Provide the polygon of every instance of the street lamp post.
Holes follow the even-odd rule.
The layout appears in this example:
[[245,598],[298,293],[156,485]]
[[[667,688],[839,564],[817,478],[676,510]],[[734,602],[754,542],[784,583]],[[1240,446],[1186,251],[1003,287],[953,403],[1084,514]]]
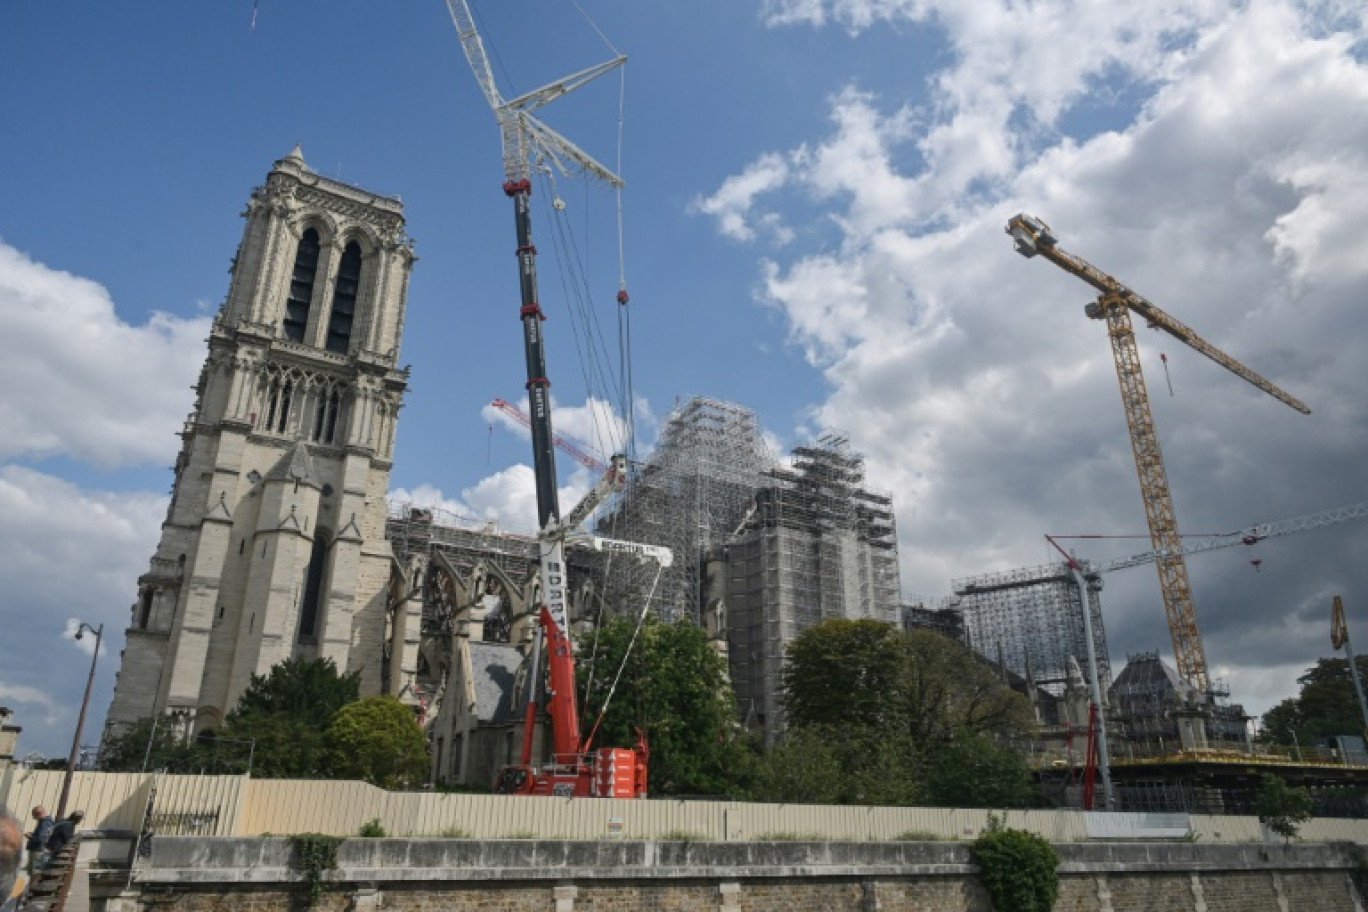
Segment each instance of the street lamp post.
[[76,639],[82,639],[85,631],[88,630],[95,634],[95,643],[90,670],[79,714],[70,754],[55,817],[59,821],[65,819],[66,808],[79,751],[80,740],[92,688],[104,626],[93,627],[85,622],[81,622],[75,634]]

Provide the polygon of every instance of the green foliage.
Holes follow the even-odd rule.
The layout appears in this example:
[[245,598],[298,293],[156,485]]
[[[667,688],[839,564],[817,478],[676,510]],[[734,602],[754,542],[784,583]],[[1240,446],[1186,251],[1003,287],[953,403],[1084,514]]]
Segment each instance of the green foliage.
[[358,835],[363,838],[383,838],[389,835],[381,823],[380,818],[373,818],[362,825],[359,830]]
[[899,842],[931,842],[942,841],[946,838],[938,834],[927,831],[915,830],[911,830],[899,834],[893,837],[892,841]]
[[322,891],[322,877],[325,872],[336,868],[337,847],[343,841],[338,837],[315,833],[291,835],[289,839],[291,847],[290,868],[300,875],[305,887],[308,908],[314,908]]
[[990,816],[988,829],[971,845],[971,854],[996,912],[1050,912],[1058,895],[1058,856],[1048,842],[1035,834],[1003,827],[1000,818]]
[[324,736],[327,763],[334,776],[341,778],[359,778],[381,788],[394,789],[421,784],[427,777],[429,766],[425,739],[411,710],[393,696],[376,696],[362,699],[343,707],[334,714]]
[[261,777],[288,778],[340,778],[330,767],[326,757],[324,733],[333,714],[342,707],[357,700],[359,693],[359,673],[340,674],[332,660],[292,658],[272,668],[268,675],[253,675],[237,706],[228,716],[221,734],[223,739],[255,743],[252,772]]
[[1280,777],[1265,773],[1255,803],[1255,810],[1259,820],[1271,830],[1289,841],[1297,835],[1300,825],[1312,817],[1312,800],[1308,788],[1290,786]]
[[762,757],[749,797],[760,801],[815,804],[912,805],[921,799],[922,766],[919,753],[906,734],[871,726],[816,724],[791,729],[779,743]]
[[905,632],[876,621],[829,620],[803,631],[789,646],[783,677],[782,699],[790,728],[783,742],[763,758],[751,795],[759,800],[893,805],[940,804],[955,806],[1032,806],[1041,802],[1022,759],[1005,743],[1034,726],[1029,702],[1002,683],[993,669],[961,644],[930,631]]
[[[1321,658],[1297,680],[1300,688],[1298,696],[1285,699],[1263,715],[1261,739],[1270,744],[1310,746],[1325,737],[1363,733],[1364,724],[1353,689],[1347,660],[1335,658]],[[1368,656],[1356,656],[1361,681],[1368,681]]]
[[937,751],[927,771],[926,784],[926,801],[932,805],[948,807],[989,807],[1012,808],[1039,807],[1043,802],[1043,797],[1033,782],[1030,770],[1020,753],[989,735],[962,730],[951,742]]
[[459,827],[453,826],[445,828],[438,834],[440,838],[466,839],[472,838],[473,834],[469,831]]
[[[667,624],[648,617],[627,660],[617,690],[594,739],[594,746],[632,746],[638,725],[646,731],[650,751],[649,790],[656,795],[722,795],[740,792],[752,776],[756,761],[737,727],[735,698],[727,677],[726,661],[708,644],[704,631],[686,622]],[[584,734],[589,734],[625,655],[636,625],[634,617],[615,617],[604,622],[594,636],[581,641],[577,666]]]
[[823,841],[825,837],[815,834],[808,834],[793,832],[781,832],[759,834],[754,841],[763,842],[802,842]]

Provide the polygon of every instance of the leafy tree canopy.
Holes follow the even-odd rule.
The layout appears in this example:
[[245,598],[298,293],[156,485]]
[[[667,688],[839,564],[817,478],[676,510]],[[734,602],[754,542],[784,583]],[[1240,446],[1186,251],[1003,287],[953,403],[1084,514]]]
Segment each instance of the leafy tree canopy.
[[331,659],[292,658],[272,668],[267,675],[253,675],[234,710],[227,717],[220,739],[253,743],[253,773],[265,777],[294,778],[343,778],[330,768],[323,734],[335,713],[359,698],[359,673],[340,673]]
[[781,693],[789,728],[783,742],[764,759],[755,794],[765,800],[876,804],[946,804],[954,806],[1030,806],[1040,802],[1021,757],[1004,743],[1035,724],[1028,701],[1001,682],[994,670],[964,645],[931,631],[905,632],[877,621],[829,620],[803,631],[789,646]]
[[358,778],[382,788],[391,789],[415,786],[426,780],[429,766],[425,739],[412,710],[392,696],[373,696],[348,704],[337,711],[327,729],[324,738],[328,768],[336,778]]
[[877,725],[906,733],[925,750],[947,743],[958,729],[1012,736],[1030,730],[1034,718],[1027,700],[1003,684],[994,670],[964,645],[932,631],[904,631],[876,621],[827,620],[802,632],[789,647],[783,675],[782,698],[790,725],[831,724]]
[[650,749],[649,788],[652,794],[731,794],[743,787],[754,764],[754,753],[743,744],[736,720],[735,698],[728,680],[725,659],[709,645],[704,631],[686,622],[665,624],[649,616],[627,654],[636,626],[635,618],[620,616],[605,621],[594,635],[580,642],[577,666],[583,734],[589,736],[621,667],[616,691],[593,738],[593,746],[631,746],[636,742],[635,728],[645,729]]
[[[1262,740],[1272,744],[1309,746],[1324,738],[1332,736],[1364,733],[1364,722],[1353,687],[1347,661],[1339,658],[1321,658],[1297,680],[1301,690],[1298,696],[1284,700],[1265,713],[1262,719]],[[1368,683],[1368,656],[1356,656],[1360,680]]]
[[952,741],[936,752],[927,773],[926,798],[929,804],[946,807],[1015,808],[1041,806],[1043,797],[1032,780],[1030,769],[1020,753],[989,735],[961,730]]
[[285,715],[314,726],[325,727],[335,712],[343,706],[359,699],[360,672],[340,673],[331,659],[292,658],[273,667],[267,675],[253,675],[229,719],[253,715]]

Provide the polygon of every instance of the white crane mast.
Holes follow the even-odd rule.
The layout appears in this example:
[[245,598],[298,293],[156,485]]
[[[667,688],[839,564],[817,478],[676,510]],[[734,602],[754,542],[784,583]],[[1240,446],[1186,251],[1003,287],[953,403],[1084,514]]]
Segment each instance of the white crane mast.
[[534,118],[530,112],[621,66],[627,59],[622,55],[561,79],[511,100],[504,100],[500,94],[483,44],[466,0],[446,0],[446,4],[477,82],[494,113],[500,129],[505,176],[512,182],[528,180],[534,167],[553,166],[563,174],[569,174],[575,167],[615,187],[622,187],[623,180],[567,139]]

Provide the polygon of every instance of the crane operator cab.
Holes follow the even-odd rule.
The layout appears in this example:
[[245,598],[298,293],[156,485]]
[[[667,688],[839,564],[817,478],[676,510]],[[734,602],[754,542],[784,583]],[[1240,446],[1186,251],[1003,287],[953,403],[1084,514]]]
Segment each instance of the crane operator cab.
[[1013,238],[1016,252],[1027,258],[1034,257],[1039,251],[1039,246],[1051,246],[1055,244],[1055,239],[1046,223],[1035,217],[1022,213],[1011,218],[1005,230]]

